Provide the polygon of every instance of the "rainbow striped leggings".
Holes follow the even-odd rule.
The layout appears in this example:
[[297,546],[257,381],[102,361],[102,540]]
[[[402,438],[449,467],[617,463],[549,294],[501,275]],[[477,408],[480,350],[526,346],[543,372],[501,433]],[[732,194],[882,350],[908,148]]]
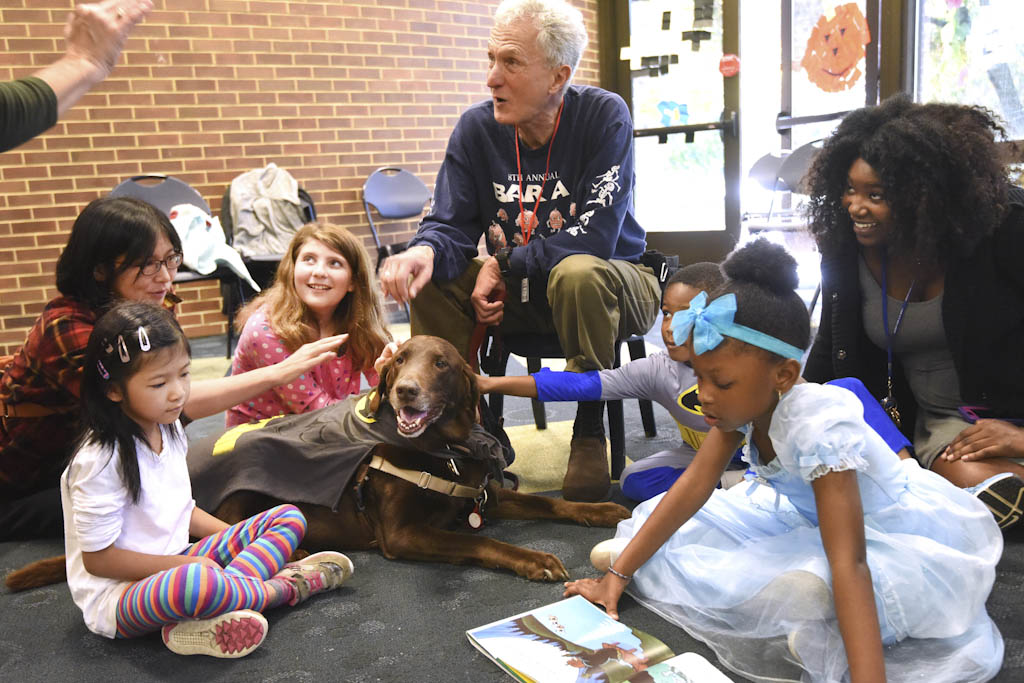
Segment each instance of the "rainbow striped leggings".
[[117,638],[136,637],[159,629],[164,625],[191,619],[207,619],[233,610],[248,609],[263,611],[267,606],[269,597],[265,581],[274,576],[286,563],[306,532],[306,519],[294,505],[281,505],[252,517],[193,544],[182,555],[210,557],[224,568],[219,570],[200,564],[192,563],[161,572],[132,584],[124,591],[117,605]]

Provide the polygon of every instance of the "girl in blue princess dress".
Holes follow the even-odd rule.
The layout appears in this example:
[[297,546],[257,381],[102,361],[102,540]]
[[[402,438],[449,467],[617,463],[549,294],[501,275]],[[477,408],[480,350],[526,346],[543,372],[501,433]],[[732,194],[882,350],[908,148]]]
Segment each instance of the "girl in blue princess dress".
[[[617,617],[617,603],[623,591],[708,644],[726,667],[754,681],[921,681],[938,682],[987,681],[998,672],[1003,656],[1003,640],[984,609],[1002,547],[1001,533],[982,502],[911,460],[901,460],[863,420],[863,406],[853,393],[842,388],[803,382],[799,362],[810,339],[808,314],[796,291],[796,263],[783,249],[760,239],[736,251],[722,267],[729,280],[710,300],[702,293],[672,320],[675,342],[689,344],[704,414],[711,428],[695,459],[669,491],[638,506],[617,529],[618,546],[603,578],[567,582],[565,594],[582,594]],[[745,436],[744,456],[758,484],[717,491],[714,487],[733,453]]]

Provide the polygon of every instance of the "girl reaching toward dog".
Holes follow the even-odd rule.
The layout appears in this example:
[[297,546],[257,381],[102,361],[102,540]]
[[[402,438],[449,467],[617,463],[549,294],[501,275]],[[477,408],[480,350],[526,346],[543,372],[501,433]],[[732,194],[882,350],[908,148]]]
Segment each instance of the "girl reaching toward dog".
[[[753,680],[868,681],[985,681],[1000,669],[1004,643],[984,608],[1002,546],[1001,532],[982,502],[911,459],[900,459],[862,419],[863,405],[843,388],[803,382],[799,362],[809,341],[809,315],[796,292],[796,263],[782,248],[760,240],[739,249],[723,265],[728,282],[709,300],[703,292],[672,320],[675,342],[690,347],[704,415],[711,428],[694,460],[668,492],[642,504],[618,528],[615,543],[595,547],[595,563],[608,568],[603,578],[567,582],[565,595],[580,594],[605,607],[612,617],[626,585],[640,602],[706,642],[728,668]],[[745,436],[744,456],[763,492],[743,487],[715,491],[719,476]]]
[[[353,573],[350,559],[338,552],[320,552],[294,564],[285,564],[305,534],[307,520],[293,505],[282,505],[231,526],[198,508],[192,496],[186,460],[186,437],[178,419],[190,393],[190,347],[172,314],[152,304],[126,302],[116,305],[97,322],[88,342],[82,389],[84,434],[60,481],[65,530],[67,580],[75,603],[80,607],[89,630],[110,638],[128,638],[159,630],[167,647],[178,654],[199,654],[232,658],[247,655],[262,643],[268,628],[261,611],[284,604],[294,605],[319,592],[336,589]],[[189,544],[189,536],[201,539]]]
[[[477,382],[480,392],[539,398],[543,401],[604,401],[629,398],[649,399],[656,402],[668,411],[678,426],[682,441],[676,448],[659,452],[629,464],[620,474],[620,487],[624,495],[634,500],[646,500],[667,490],[690,463],[708,430],[700,410],[695,378],[689,363],[689,353],[685,346],[675,344],[672,339],[670,325],[674,314],[689,307],[690,300],[702,290],[713,291],[725,281],[717,263],[701,262],[685,266],[673,273],[666,284],[661,301],[662,320],[661,331],[666,350],[628,363],[618,368],[582,373],[545,371],[525,376],[477,376]],[[723,483],[735,483],[743,477],[744,466],[723,476]]]
[[[715,291],[725,282],[718,263],[700,262],[682,267],[670,277],[663,292],[661,335],[667,351],[652,354],[617,368],[583,373],[541,371],[527,376],[477,376],[480,393],[497,393],[535,398],[545,401],[578,401],[635,398],[655,401],[669,412],[676,422],[683,442],[678,447],[638,459],[625,467],[620,476],[620,488],[624,495],[633,500],[643,501],[665,492],[691,463],[709,429],[702,412],[694,373],[690,362],[691,350],[687,345],[674,343],[672,328],[673,315],[689,308],[691,300],[702,291]],[[893,450],[909,456],[907,440],[858,381],[844,378],[830,382],[853,391],[863,403],[865,421],[883,437]],[[721,478],[722,487],[728,487],[741,482],[747,468],[738,450]]]
[[232,374],[238,374],[280,362],[305,343],[338,334],[348,335],[338,356],[318,365],[291,382],[278,386],[232,407],[225,418],[228,427],[282,414],[298,414],[333,404],[359,392],[361,372],[372,387],[378,382],[377,370],[393,352],[376,287],[372,286],[370,264],[361,243],[347,229],[324,223],[312,223],[304,226],[296,233],[279,265],[273,286],[246,306],[238,316],[239,340],[232,360]]

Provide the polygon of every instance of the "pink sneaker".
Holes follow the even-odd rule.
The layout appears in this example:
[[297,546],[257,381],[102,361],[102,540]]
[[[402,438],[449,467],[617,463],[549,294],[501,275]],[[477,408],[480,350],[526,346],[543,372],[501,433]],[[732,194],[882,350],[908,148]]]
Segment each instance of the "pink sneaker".
[[268,623],[261,613],[250,610],[236,610],[208,619],[190,620],[164,626],[161,631],[162,638],[168,649],[177,654],[186,655],[200,654],[221,658],[235,658],[244,657],[259,647],[268,632]]
[[288,564],[272,578],[280,578],[288,581],[296,588],[296,598],[288,604],[295,605],[318,593],[333,590],[341,586],[355,571],[350,559],[342,553],[331,551],[323,551],[309,556],[298,562]]

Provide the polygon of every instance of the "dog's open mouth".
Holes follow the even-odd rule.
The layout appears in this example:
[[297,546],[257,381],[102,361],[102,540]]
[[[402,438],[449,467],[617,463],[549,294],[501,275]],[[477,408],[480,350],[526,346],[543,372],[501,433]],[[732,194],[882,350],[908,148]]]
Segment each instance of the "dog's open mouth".
[[397,424],[399,432],[404,436],[408,438],[414,438],[420,436],[430,424],[431,424],[441,415],[441,409],[427,410],[418,410],[409,406],[404,406],[397,412]]

